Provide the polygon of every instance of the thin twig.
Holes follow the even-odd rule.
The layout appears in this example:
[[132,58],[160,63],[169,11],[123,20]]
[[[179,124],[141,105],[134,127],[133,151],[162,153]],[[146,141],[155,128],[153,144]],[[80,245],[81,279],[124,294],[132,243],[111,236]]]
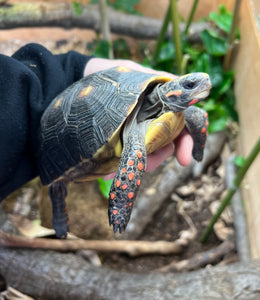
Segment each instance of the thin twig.
[[215,264],[220,261],[223,257],[224,256],[229,253],[235,249],[235,244],[232,242],[227,240],[218,246],[207,251],[195,254],[193,257],[177,262],[174,261],[168,265],[156,270],[156,272],[164,272],[162,273],[171,272],[181,272],[195,270],[206,266],[207,265],[211,264]]
[[76,240],[64,240],[41,238],[37,238],[33,239],[10,234],[0,231],[0,246],[9,247],[20,247],[38,249],[44,249],[60,251],[64,252],[71,251],[76,252],[74,251],[85,249],[90,250],[94,250],[104,252],[109,252],[126,253],[131,256],[145,255],[150,254],[159,254],[163,255],[172,254],[178,254],[182,252],[184,247],[181,240],[177,240],[172,242],[162,241],[157,241],[153,242],[149,241],[140,241],[114,240],[110,241],[98,240],[84,240],[80,239]]

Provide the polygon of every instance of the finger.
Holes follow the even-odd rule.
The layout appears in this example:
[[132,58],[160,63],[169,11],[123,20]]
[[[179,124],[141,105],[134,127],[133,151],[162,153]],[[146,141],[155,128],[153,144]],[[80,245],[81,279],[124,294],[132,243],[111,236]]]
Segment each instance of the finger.
[[154,170],[155,169],[168,158],[173,155],[174,150],[174,146],[173,143],[171,143],[159,149],[148,155],[147,168],[147,172],[150,172]]
[[193,141],[191,137],[186,130],[174,141],[175,145],[175,155],[178,161],[182,166],[188,166],[191,160],[193,144]]

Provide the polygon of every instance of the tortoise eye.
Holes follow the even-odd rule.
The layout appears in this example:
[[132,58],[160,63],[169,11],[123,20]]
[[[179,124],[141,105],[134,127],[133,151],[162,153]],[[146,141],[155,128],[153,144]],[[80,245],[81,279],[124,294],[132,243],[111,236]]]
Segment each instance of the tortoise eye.
[[183,83],[183,86],[184,88],[189,90],[195,88],[196,86],[196,81],[187,81]]

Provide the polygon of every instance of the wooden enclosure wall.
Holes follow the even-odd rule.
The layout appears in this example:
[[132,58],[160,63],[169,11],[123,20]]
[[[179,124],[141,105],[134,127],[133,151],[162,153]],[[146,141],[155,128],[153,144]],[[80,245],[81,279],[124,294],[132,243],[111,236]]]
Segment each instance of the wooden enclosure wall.
[[[260,135],[260,33],[257,28],[256,17],[260,12],[260,0],[243,0],[241,10],[240,25],[241,39],[238,54],[235,60],[236,80],[235,91],[240,119],[240,152],[244,157],[248,154]],[[252,258],[260,258],[260,169],[260,155],[258,157],[249,170],[242,189],[246,210],[250,243]]]

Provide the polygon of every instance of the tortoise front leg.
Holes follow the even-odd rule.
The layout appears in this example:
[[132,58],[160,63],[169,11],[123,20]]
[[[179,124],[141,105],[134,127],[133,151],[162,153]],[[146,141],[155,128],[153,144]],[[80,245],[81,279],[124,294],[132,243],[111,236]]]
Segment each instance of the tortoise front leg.
[[128,223],[136,197],[141,181],[141,180],[146,168],[146,161],[147,159],[144,138],[139,131],[131,131],[128,135],[127,139],[124,145],[118,169],[112,184],[109,197],[109,206],[108,208],[109,222],[113,227],[115,233],[118,229],[121,234],[125,229]]
[[193,106],[191,106],[184,111],[185,123],[187,128],[189,132],[192,137],[194,144],[192,152],[192,154],[195,160],[200,161],[202,160],[203,156],[204,149],[208,133],[208,124],[209,124],[207,112],[197,107]]
[[66,210],[65,198],[67,195],[67,189],[66,184],[63,180],[55,182],[49,186],[49,196],[51,200],[52,204],[53,216],[53,228],[55,229],[56,235],[59,238],[65,238],[67,237],[68,225],[68,218]]

